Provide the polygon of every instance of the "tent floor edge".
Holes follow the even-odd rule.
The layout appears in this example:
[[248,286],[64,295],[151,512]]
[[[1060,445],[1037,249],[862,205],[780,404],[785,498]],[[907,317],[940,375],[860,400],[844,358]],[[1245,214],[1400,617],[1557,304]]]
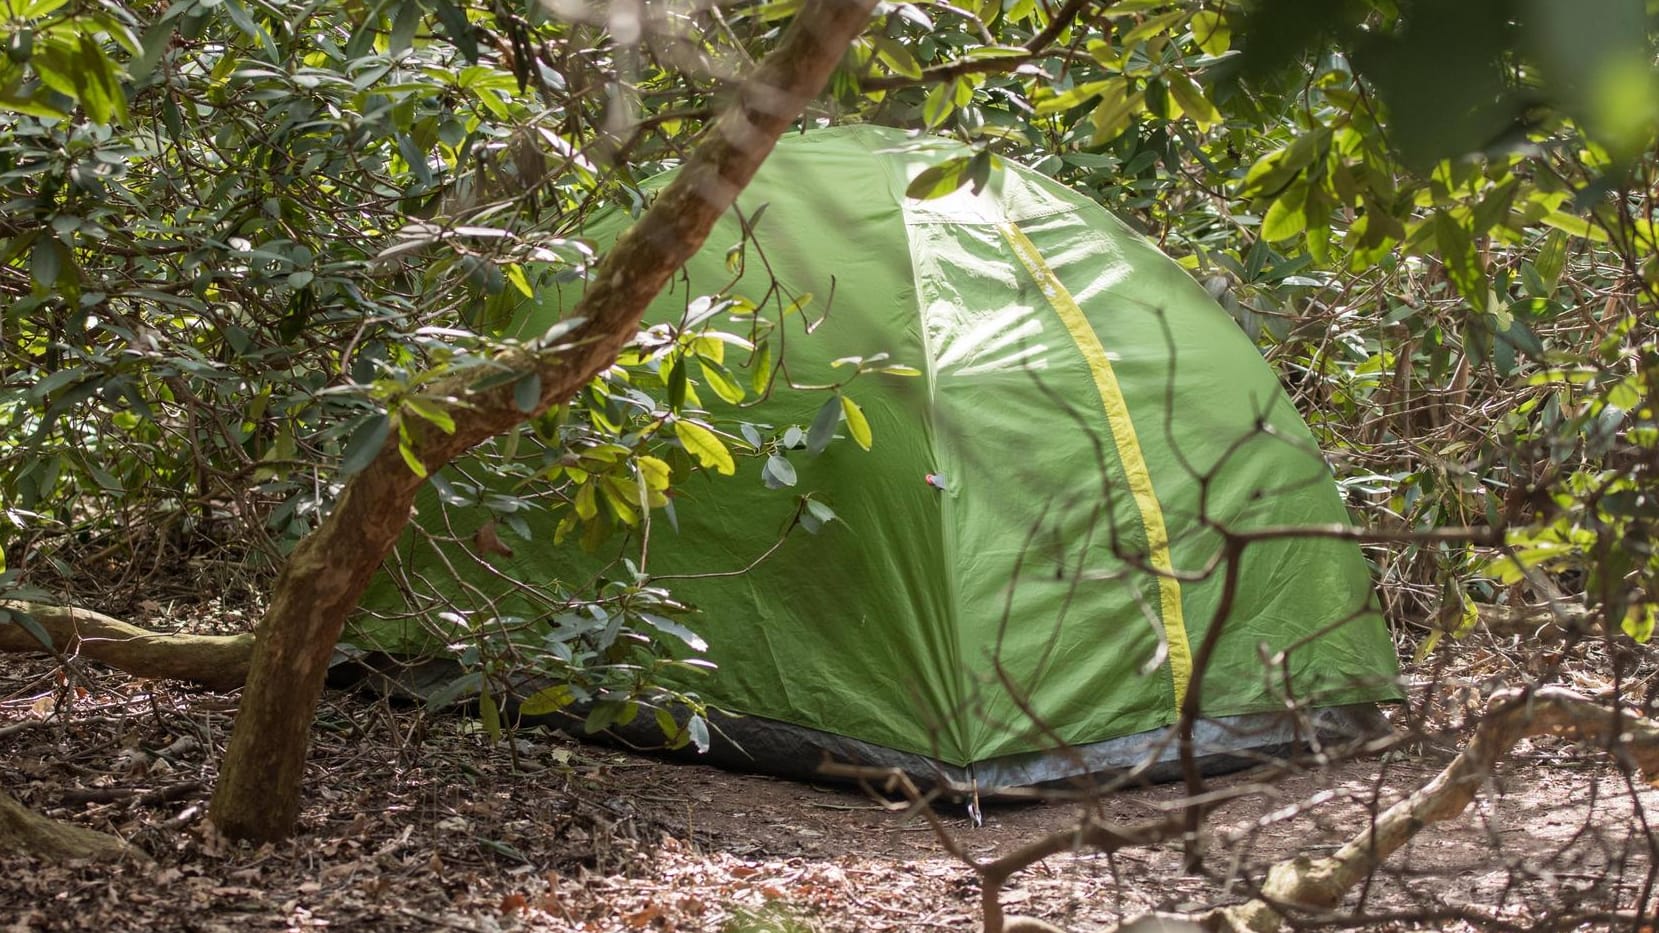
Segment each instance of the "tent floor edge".
[[[821,769],[826,762],[903,771],[922,788],[939,791],[956,801],[1032,799],[1031,789],[1078,789],[1120,782],[1129,787],[1180,781],[1179,751],[1169,727],[1054,751],[1021,753],[956,765],[933,758],[765,717],[732,715],[709,711],[711,746],[705,754],[693,748],[664,749],[662,734],[650,716],[640,716],[630,725],[611,728],[613,744],[641,753],[732,770],[820,783],[847,783],[847,779],[824,775]],[[1201,773],[1212,777],[1282,761],[1306,750],[1312,739],[1324,744],[1353,743],[1389,734],[1391,729],[1375,701],[1316,708],[1294,716],[1279,711],[1202,719],[1193,731]],[[452,659],[400,660],[379,653],[339,652],[330,674],[330,686],[362,689],[405,701],[424,702],[457,677],[460,667]],[[519,716],[514,704],[508,704],[505,717],[521,728],[540,725],[578,734],[585,710],[572,709],[541,716]],[[541,683],[519,684],[521,695],[530,695]],[[604,736],[578,736],[591,741]]]
[[[764,717],[710,714],[713,737],[709,753],[686,749],[660,753],[677,760],[812,782],[846,783],[846,779],[824,775],[824,762],[902,770],[923,789],[936,789],[957,800],[1012,800],[1031,797],[1030,789],[1059,789],[1098,786],[1124,780],[1129,787],[1181,780],[1179,753],[1170,729],[1160,729],[1056,751],[1023,753],[978,761],[965,766]],[[1306,750],[1310,740],[1338,744],[1375,738],[1391,730],[1375,702],[1364,702],[1315,710],[1298,721],[1284,713],[1258,713],[1201,720],[1194,731],[1199,768],[1205,776],[1216,776],[1280,762]],[[621,731],[620,738],[631,747],[662,743],[653,726],[642,723]]]

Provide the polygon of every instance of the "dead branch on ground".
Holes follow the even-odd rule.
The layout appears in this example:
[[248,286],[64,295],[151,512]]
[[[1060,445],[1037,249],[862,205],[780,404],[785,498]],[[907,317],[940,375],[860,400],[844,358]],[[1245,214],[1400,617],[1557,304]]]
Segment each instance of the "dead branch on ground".
[[[254,641],[252,633],[226,636],[157,633],[90,610],[75,607],[0,601],[0,608],[28,614],[50,638],[57,655],[92,659],[141,678],[186,680],[214,690],[231,690],[240,687],[246,679]],[[45,652],[45,647],[28,630],[15,622],[0,624],[0,652]]]
[[[1523,738],[1552,735],[1607,751],[1621,767],[1637,770],[1646,780],[1659,785],[1659,722],[1559,687],[1507,690],[1494,696],[1466,748],[1435,778],[1388,809],[1331,856],[1315,859],[1297,855],[1271,865],[1251,901],[1193,914],[1145,913],[1109,929],[1109,933],[1137,933],[1148,930],[1204,930],[1219,933],[1277,933],[1292,915],[1316,921],[1337,911],[1349,891],[1426,826],[1456,818],[1468,807],[1499,761]],[[1068,852],[1110,853],[1182,838],[1186,828],[1185,806],[1166,817],[1122,827],[1085,812],[1075,826],[1037,839],[995,859],[980,862],[963,847],[931,807],[932,798],[900,771],[830,764],[825,773],[861,780],[905,799],[892,806],[921,814],[947,850],[974,871],[980,881],[983,933],[1062,933],[1059,927],[1031,918],[1004,916],[1000,902],[1001,887],[1015,874],[1049,857]],[[1201,804],[1211,809],[1221,801],[1212,793]]]
[[1562,687],[1545,687],[1529,690],[1508,690],[1495,695],[1488,704],[1488,711],[1465,750],[1430,782],[1380,815],[1375,821],[1329,858],[1294,857],[1272,865],[1256,899],[1194,918],[1207,929],[1237,933],[1267,933],[1281,929],[1290,911],[1328,913],[1339,907],[1347,892],[1426,826],[1455,818],[1467,808],[1498,762],[1523,738],[1546,735],[1563,737],[1605,750],[1622,766],[1636,768],[1651,782],[1659,778],[1659,724],[1614,706],[1601,704]]
[[33,812],[5,793],[0,792],[0,854],[22,854],[52,861],[88,859],[101,861],[133,858],[143,861],[149,860],[146,854],[115,836],[56,821]]

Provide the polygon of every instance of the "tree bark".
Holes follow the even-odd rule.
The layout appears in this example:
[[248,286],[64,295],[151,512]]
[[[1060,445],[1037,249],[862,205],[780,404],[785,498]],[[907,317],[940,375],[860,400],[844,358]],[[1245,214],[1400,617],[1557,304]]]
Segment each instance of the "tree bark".
[[[210,636],[160,633],[144,629],[100,613],[82,608],[13,602],[0,602],[0,608],[28,613],[50,637],[57,653],[92,659],[142,678],[187,680],[214,690],[231,690],[241,686],[246,678],[254,643],[254,635]],[[18,624],[0,624],[0,652],[40,652],[46,650],[31,634]]]
[[[412,425],[415,455],[430,473],[472,446],[568,399],[606,367],[633,336],[645,308],[673,273],[698,250],[713,224],[730,206],[786,129],[818,93],[868,19],[875,0],[811,0],[727,109],[706,133],[680,173],[599,265],[571,317],[578,325],[559,345],[503,354],[486,370],[459,373],[441,384],[430,399],[454,411],[457,428],[447,435],[426,424]],[[297,821],[308,735],[334,643],[371,578],[406,526],[416,489],[424,482],[404,465],[394,431],[373,461],[347,482],[332,512],[296,549],[276,583],[270,606],[260,624],[248,680],[211,806],[212,821],[228,837],[266,841],[287,837]],[[538,377],[541,397],[530,414],[515,404],[513,382],[480,389],[475,384],[505,370]]]
[[32,812],[6,793],[0,791],[0,853],[28,855],[53,861],[74,859],[113,860],[132,858],[148,861],[148,857],[139,849],[114,836],[56,821]]

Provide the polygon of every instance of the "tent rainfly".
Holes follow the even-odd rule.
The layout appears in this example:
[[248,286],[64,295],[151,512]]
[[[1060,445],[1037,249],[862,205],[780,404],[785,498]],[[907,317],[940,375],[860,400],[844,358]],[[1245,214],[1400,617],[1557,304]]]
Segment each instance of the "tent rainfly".
[[[883,354],[921,375],[863,374],[844,386],[873,431],[873,449],[838,440],[818,454],[778,447],[795,472],[795,485],[768,489],[765,457],[739,458],[735,477],[691,476],[676,499],[677,531],[660,518],[651,525],[651,575],[745,571],[666,584],[701,611],[694,623],[717,670],[677,680],[716,708],[716,760],[757,770],[809,774],[823,757],[902,768],[948,785],[984,788],[1027,785],[1176,758],[1168,734],[1188,693],[1201,690],[1200,752],[1216,763],[1306,740],[1310,723],[1350,721],[1397,695],[1395,654],[1372,599],[1367,565],[1352,540],[1282,534],[1287,528],[1342,525],[1347,515],[1310,433],[1248,337],[1180,266],[1089,199],[1017,164],[999,166],[982,185],[924,201],[905,195],[919,172],[971,152],[952,142],[864,125],[805,132],[782,140],[738,203],[745,217],[760,214],[735,276],[728,251],[745,240],[737,218],[724,220],[647,318],[673,325],[706,293],[773,297],[760,311],[776,317],[791,295],[814,294],[812,305],[783,321],[780,357],[794,386],[838,385],[853,369],[830,361]],[[390,613],[412,595],[420,605],[465,611],[511,590],[500,574],[531,584],[571,578],[574,547],[552,545],[554,515],[541,515],[489,573],[476,554],[402,551],[404,585],[377,584],[366,606]],[[769,444],[813,423],[827,394],[779,386],[737,416],[768,427]],[[839,517],[815,534],[792,533],[763,561],[809,492]],[[366,614],[349,637],[360,644],[398,651],[411,628]],[[543,332],[575,298],[550,288],[524,320],[524,333]],[[1221,557],[1226,537],[1273,530],[1244,547],[1231,594]],[[483,508],[450,508],[444,527],[465,534],[489,517]],[[617,214],[587,231],[602,246],[628,223]],[[441,504],[427,497],[419,520],[436,529]],[[1194,659],[1220,626],[1207,670]],[[691,370],[694,395],[714,395]]]

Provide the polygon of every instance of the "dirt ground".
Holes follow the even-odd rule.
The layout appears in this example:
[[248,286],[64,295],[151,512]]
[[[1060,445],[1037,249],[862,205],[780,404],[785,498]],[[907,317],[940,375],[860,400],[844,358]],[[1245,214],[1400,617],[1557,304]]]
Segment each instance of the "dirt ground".
[[[513,746],[491,744],[461,716],[427,714],[352,694],[329,693],[318,718],[300,835],[285,844],[258,848],[225,843],[203,816],[234,706],[233,697],[95,671],[71,688],[51,661],[8,658],[0,666],[0,785],[37,811],[128,838],[154,860],[116,866],[46,866],[25,858],[0,859],[0,931],[111,929],[178,930],[745,931],[975,930],[978,926],[976,877],[916,815],[893,811],[855,789],[815,786],[668,762],[577,742],[557,733],[520,733]],[[1631,912],[1653,903],[1652,838],[1646,822],[1659,792],[1632,785],[1598,753],[1543,740],[1524,744],[1461,819],[1428,829],[1356,895],[1331,929],[1648,929]],[[1428,781],[1447,760],[1442,753],[1392,755],[1301,772],[1222,806],[1210,819],[1204,874],[1183,874],[1175,845],[1052,858],[1013,879],[1002,898],[1009,910],[1090,931],[1147,908],[1185,911],[1242,900],[1241,887],[1279,857],[1325,854],[1364,825],[1369,813]],[[1052,802],[988,807],[984,826],[974,827],[961,807],[940,806],[949,832],[975,857],[990,857],[1076,823],[1079,804]],[[1111,819],[1134,823],[1180,803],[1179,787],[1120,790],[1094,803]],[[1214,779],[1214,789],[1251,789],[1260,771]]]

